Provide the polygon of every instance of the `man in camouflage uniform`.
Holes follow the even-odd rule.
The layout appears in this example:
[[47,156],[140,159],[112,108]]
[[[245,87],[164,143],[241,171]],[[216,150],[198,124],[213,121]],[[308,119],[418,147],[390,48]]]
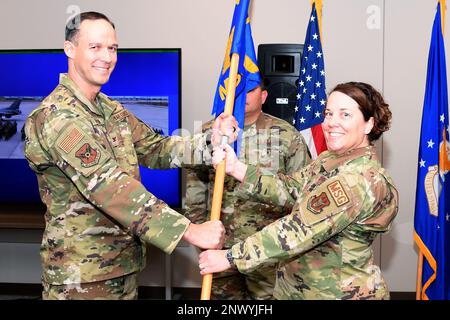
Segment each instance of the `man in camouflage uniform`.
[[[190,161],[201,161],[208,156],[205,139],[201,135],[188,138],[160,136],[116,102],[100,92],[101,86],[107,82],[117,60],[117,41],[114,26],[104,14],[89,12],[75,17],[66,27],[65,53],[68,57],[68,74],[61,75],[59,85],[28,117],[25,128],[26,134],[25,155],[31,167],[37,175],[41,198],[48,208],[45,215],[46,225],[41,247],[41,257],[43,268],[43,299],[135,299],[137,294],[137,273],[145,267],[145,243],[149,243],[170,254],[181,239],[203,248],[222,247],[224,227],[218,222],[195,225],[146,190],[140,182],[139,164],[154,168],[169,168],[179,166],[186,158]],[[186,155],[184,150],[192,150],[192,154]]]
[[[302,136],[293,126],[286,122],[262,112],[262,106],[267,96],[267,91],[259,86],[247,93],[246,100],[245,125],[242,136],[241,152],[239,157],[241,161],[263,167],[274,174],[278,172],[289,175],[303,167],[310,162],[309,152]],[[221,214],[221,219],[224,224],[226,232],[224,248],[229,248],[234,244],[245,239],[274,221],[291,212],[285,208],[269,205],[248,197],[244,199],[237,198],[235,194],[239,181],[230,176],[226,176],[224,186]],[[211,298],[240,300],[245,299],[271,299],[275,282],[275,270],[272,266],[245,275],[233,270],[214,275]],[[203,166],[187,170],[186,209],[186,216],[193,221],[202,222],[208,219],[213,195],[215,171],[209,167]],[[213,121],[209,121],[203,127],[203,132],[210,134]]]

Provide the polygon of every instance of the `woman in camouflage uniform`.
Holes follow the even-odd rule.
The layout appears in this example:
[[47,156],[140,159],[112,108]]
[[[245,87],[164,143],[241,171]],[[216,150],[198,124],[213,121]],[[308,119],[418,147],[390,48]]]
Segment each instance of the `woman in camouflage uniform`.
[[241,193],[269,203],[292,208],[291,214],[280,219],[227,250],[209,250],[200,254],[199,265],[202,274],[217,272],[235,267],[244,274],[269,263],[278,262],[277,276],[274,297],[278,299],[389,299],[389,292],[378,266],[374,264],[372,244],[377,235],[388,231],[398,210],[398,193],[389,174],[382,168],[378,160],[373,142],[390,128],[391,113],[381,94],[368,84],[355,82],[336,85],[329,97],[325,111],[325,119],[322,125],[328,149],[309,165],[291,176],[281,174],[271,175],[258,166],[245,165],[237,160],[231,148],[216,149],[214,163],[221,161],[227,155],[227,173],[241,181],[239,188]]

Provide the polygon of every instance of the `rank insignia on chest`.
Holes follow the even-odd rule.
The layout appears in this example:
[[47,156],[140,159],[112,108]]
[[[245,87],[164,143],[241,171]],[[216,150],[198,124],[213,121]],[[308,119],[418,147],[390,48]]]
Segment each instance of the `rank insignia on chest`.
[[121,138],[120,140],[117,136],[114,135],[111,135],[111,137],[110,142],[113,148],[116,148],[120,146],[123,146],[123,142],[122,144]]
[[89,143],[86,143],[81,146],[81,148],[76,151],[75,156],[81,160],[81,165],[84,167],[91,167],[95,165],[99,162],[100,156],[100,150],[97,150],[92,147]]
[[317,195],[314,196],[309,199],[308,204],[307,206],[310,211],[316,214],[320,214],[324,208],[329,206],[330,204],[327,193],[323,192],[321,194]]

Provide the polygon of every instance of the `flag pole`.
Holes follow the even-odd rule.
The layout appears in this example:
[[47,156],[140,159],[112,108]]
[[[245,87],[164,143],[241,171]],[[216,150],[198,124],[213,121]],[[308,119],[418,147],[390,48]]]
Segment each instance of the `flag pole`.
[[[225,159],[217,165],[216,170],[211,210],[211,214],[210,221],[220,220],[224,182],[226,163],[225,165]],[[232,115],[233,111],[235,96],[236,84],[237,80],[237,76],[239,60],[239,55],[236,53],[232,53],[229,76],[229,80],[227,88],[226,99],[224,111],[224,115]],[[202,283],[201,300],[209,300],[212,286],[212,274],[203,275]]]
[[[323,8],[322,0],[310,0],[311,4],[311,5],[315,3],[316,7],[318,21],[318,25],[319,29],[321,43],[323,38],[322,33],[322,6]],[[442,0],[440,1],[444,1],[446,0]]]
[[421,299],[422,287],[422,277],[423,259],[423,254],[421,250],[419,248],[418,265],[417,275],[416,290],[416,300],[423,300]]

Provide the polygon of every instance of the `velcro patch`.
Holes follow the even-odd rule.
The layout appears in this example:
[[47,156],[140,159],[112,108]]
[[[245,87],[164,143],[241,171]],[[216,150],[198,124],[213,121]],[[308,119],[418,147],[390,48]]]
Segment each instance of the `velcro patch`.
[[324,208],[329,206],[330,205],[330,201],[328,198],[327,193],[323,192],[319,195],[315,195],[310,198],[309,199],[307,203],[308,210],[314,213],[315,214],[320,214],[323,210]]
[[338,207],[339,207],[349,202],[349,199],[342,185],[339,180],[337,180],[327,185],[327,189],[329,190],[332,197]]
[[315,188],[308,196],[304,198],[297,210],[299,210],[300,218],[305,225],[310,226],[322,221],[339,213],[344,212],[353,206],[353,198],[351,189],[346,183],[345,179],[342,179],[336,178],[329,179]]
[[75,152],[75,156],[81,160],[81,165],[86,168],[88,168],[98,164],[101,154],[100,150],[98,148],[96,149],[89,144],[90,143],[85,143]]
[[[91,126],[73,121],[61,131],[55,142],[55,146],[57,146],[58,155],[74,169],[77,173],[81,173],[84,177],[88,177],[111,158],[111,156],[100,144],[93,136],[96,136],[89,130],[94,130]],[[77,132],[81,133],[82,139],[79,138],[79,134],[74,134]],[[71,150],[70,153],[66,151]]]
[[84,134],[80,132],[78,128],[74,127],[70,131],[58,144],[58,145],[66,154],[70,153],[77,144],[84,138]]
[[124,109],[124,110],[121,111],[116,114],[115,114],[111,117],[117,122],[129,116],[129,115],[128,111]]

